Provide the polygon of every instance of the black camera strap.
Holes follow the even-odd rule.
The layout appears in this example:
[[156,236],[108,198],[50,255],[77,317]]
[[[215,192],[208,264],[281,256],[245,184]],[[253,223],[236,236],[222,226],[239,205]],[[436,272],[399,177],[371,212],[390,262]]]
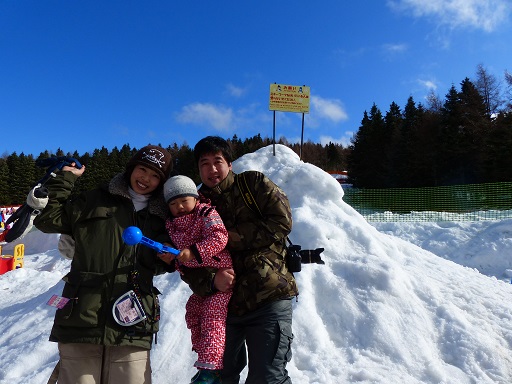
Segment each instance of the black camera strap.
[[256,202],[253,195],[248,186],[244,173],[236,174],[236,181],[246,206],[263,218],[263,215]]

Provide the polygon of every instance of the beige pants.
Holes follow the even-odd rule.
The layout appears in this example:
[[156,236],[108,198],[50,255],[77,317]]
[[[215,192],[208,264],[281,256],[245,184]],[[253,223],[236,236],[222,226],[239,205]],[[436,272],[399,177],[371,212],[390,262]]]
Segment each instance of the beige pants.
[[99,345],[87,344],[68,344],[58,343],[60,358],[59,363],[51,377],[49,383],[56,378],[58,384],[151,384],[150,351],[142,348],[129,346],[107,347]]

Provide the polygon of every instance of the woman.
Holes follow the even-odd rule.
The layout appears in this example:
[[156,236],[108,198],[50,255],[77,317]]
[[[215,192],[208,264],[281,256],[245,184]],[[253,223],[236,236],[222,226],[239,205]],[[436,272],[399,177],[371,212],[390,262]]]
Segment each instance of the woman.
[[106,184],[96,189],[81,193],[77,198],[69,199],[76,180],[85,172],[85,167],[78,169],[72,166],[66,166],[46,184],[49,190],[49,200],[47,206],[34,220],[35,226],[43,232],[67,234],[75,241],[70,272],[63,278],[65,285],[59,303],[66,303],[62,308],[57,309],[49,341],[58,342],[60,360],[54,376],[60,384],[77,384],[115,383],[132,384],[151,383],[150,352],[154,335],[158,332],[159,316],[158,291],[153,285],[153,275],[174,270],[174,264],[168,265],[159,259],[155,251],[142,245],[130,246],[124,244],[122,237],[123,230],[130,226],[138,226],[145,236],[159,242],[168,241],[164,223],[168,211],[162,195],[162,186],[169,176],[172,167],[171,154],[160,146],[148,145],[137,152],[128,163],[124,173],[116,175]]

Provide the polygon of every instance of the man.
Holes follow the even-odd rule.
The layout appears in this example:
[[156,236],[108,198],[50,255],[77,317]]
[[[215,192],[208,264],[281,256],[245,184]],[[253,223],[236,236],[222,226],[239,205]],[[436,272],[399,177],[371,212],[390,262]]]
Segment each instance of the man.
[[[232,152],[228,141],[216,136],[208,136],[199,141],[194,148],[194,155],[199,168],[202,185],[199,190],[216,208],[229,232],[228,249],[232,255],[235,281],[227,319],[226,339],[222,384],[238,383],[241,372],[247,364],[246,346],[247,347],[249,371],[246,384],[290,384],[291,380],[286,369],[286,364],[291,360],[292,326],[292,298],[298,295],[298,289],[292,273],[288,271],[285,261],[285,240],[292,227],[291,209],[287,198],[283,191],[262,173],[250,171],[237,175],[232,171]],[[248,206],[238,184],[241,180],[246,184],[260,212]]]

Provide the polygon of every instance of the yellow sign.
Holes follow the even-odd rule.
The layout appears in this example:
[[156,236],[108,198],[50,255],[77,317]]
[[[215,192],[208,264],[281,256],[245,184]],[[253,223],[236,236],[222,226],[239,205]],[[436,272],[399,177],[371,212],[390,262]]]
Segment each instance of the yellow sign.
[[309,113],[310,97],[310,87],[306,86],[298,86],[278,84],[270,84],[270,95],[269,110],[291,112]]

